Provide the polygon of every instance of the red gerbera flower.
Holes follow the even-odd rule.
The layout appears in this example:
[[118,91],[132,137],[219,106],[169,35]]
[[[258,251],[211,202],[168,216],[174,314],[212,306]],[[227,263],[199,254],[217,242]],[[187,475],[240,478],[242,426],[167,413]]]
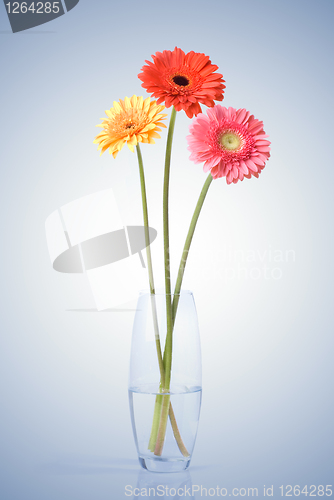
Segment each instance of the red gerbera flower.
[[142,72],[137,76],[143,81],[142,86],[157,99],[157,103],[160,104],[164,102],[166,107],[174,106],[177,111],[184,110],[189,118],[191,118],[201,112],[200,103],[210,107],[214,107],[214,100],[222,102],[225,85],[221,74],[215,72],[218,68],[218,66],[211,64],[209,57],[201,53],[196,53],[192,51],[186,54],[180,49],[176,47],[173,52],[165,50],[162,53],[158,52],[152,56],[154,62],[145,61],[148,65],[143,65]]

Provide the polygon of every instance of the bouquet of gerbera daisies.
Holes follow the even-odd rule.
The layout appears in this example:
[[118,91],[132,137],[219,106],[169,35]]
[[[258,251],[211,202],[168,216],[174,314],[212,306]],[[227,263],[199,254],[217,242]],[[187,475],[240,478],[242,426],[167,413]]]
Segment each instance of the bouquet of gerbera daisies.
[[[270,144],[263,129],[263,123],[244,109],[225,108],[214,103],[223,100],[225,87],[222,74],[217,73],[218,66],[212,64],[208,56],[192,51],[186,54],[179,47],[171,51],[158,52],[152,56],[154,62],[146,61],[139,76],[143,86],[158,101],[151,101],[150,97],[144,99],[135,95],[113,103],[113,107],[105,112],[107,116],[99,126],[103,129],[94,142],[98,144],[101,154],[107,150],[115,157],[126,143],[132,152],[136,149],[139,165],[150,293],[154,297],[155,287],[149,237],[149,223],[143,162],[139,143],[153,144],[155,139],[160,137],[161,127],[166,127],[164,121],[167,115],[161,112],[166,108],[172,107],[167,138],[164,177],[163,200],[164,261],[165,267],[166,317],[166,339],[163,354],[161,348],[158,331],[156,334],[157,357],[160,371],[160,393],[157,397],[148,449],[158,457],[162,454],[165,438],[167,422],[169,417],[176,441],[183,456],[189,455],[179,432],[169,395],[172,369],[172,348],[173,331],[185,267],[198,218],[212,180],[225,176],[227,184],[240,182],[245,178],[258,177],[270,155]],[[190,134],[187,138],[190,157],[195,163],[204,163],[203,172],[209,172],[196,205],[185,242],[173,296],[171,288],[169,244],[169,219],[168,214],[170,169],[172,144],[176,114],[183,109],[189,118],[195,117],[190,124]],[[208,107],[207,114],[202,113],[201,104]]]

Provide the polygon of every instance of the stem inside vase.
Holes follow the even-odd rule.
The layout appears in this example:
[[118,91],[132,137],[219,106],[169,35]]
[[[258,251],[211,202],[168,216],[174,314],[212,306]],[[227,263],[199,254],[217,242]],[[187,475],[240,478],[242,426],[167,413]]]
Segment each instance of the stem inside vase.
[[[153,322],[154,326],[156,348],[161,379],[160,382],[160,389],[163,393],[165,384],[165,366],[163,361],[161,347],[159,331],[156,308],[154,282],[152,261],[150,245],[148,212],[145,180],[143,162],[139,143],[136,148],[139,166],[144,224],[145,232],[145,239],[147,260],[152,309]],[[148,447],[152,452],[155,452],[158,436],[160,424],[162,409],[166,407],[163,396],[157,395],[150,439]],[[176,441],[181,452],[185,456],[190,456],[182,440],[177,424],[172,406],[168,403],[168,413]],[[159,442],[161,443],[161,433]]]

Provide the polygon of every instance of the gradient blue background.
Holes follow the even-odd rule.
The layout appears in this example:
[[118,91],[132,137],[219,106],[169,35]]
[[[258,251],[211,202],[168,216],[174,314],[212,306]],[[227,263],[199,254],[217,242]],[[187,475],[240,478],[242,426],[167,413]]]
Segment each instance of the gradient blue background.
[[[1,210],[0,497],[4,500],[99,500],[124,498],[125,485],[193,483],[209,487],[258,487],[262,497],[264,486],[275,485],[275,498],[279,498],[279,485],[333,484],[333,68],[333,2],[251,0],[225,1],[114,2],[81,0],[76,8],[57,20],[26,32],[11,34],[4,5],[0,4],[1,84]],[[48,215],[63,204],[106,187],[114,187],[125,218],[141,224],[137,158],[125,148],[115,161],[106,154],[100,158],[92,141],[99,129],[94,128],[114,100],[144,92],[136,75],[153,52],[175,47],[207,53],[220,68],[226,81],[225,106],[245,107],[263,121],[272,142],[272,156],[260,178],[227,187],[224,179],[213,182],[194,240],[183,286],[193,290],[197,304],[203,351],[203,404],[198,438],[190,472],[183,477],[154,477],[139,469],[132,435],[127,398],[128,360],[135,303],[128,303],[123,311],[93,312],[94,303],[84,276],[60,275],[51,269],[43,225]],[[185,139],[190,120],[181,112],[177,117],[171,180],[171,235],[172,271],[175,276],[186,229],[204,179],[202,168],[189,162]],[[161,234],[152,247],[158,285],[162,285],[161,194],[165,133],[155,146],[143,146],[152,224]],[[264,264],[280,279],[257,273]],[[273,259],[277,252],[283,252],[282,263]]]

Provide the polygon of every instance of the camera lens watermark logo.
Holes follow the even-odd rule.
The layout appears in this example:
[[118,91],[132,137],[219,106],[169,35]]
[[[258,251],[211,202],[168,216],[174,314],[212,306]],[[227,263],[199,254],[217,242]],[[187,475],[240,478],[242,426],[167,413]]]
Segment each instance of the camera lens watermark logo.
[[79,0],[38,1],[12,1],[4,0],[4,2],[13,33],[19,32],[25,30],[35,27],[53,20],[63,15],[75,7],[79,2]]

